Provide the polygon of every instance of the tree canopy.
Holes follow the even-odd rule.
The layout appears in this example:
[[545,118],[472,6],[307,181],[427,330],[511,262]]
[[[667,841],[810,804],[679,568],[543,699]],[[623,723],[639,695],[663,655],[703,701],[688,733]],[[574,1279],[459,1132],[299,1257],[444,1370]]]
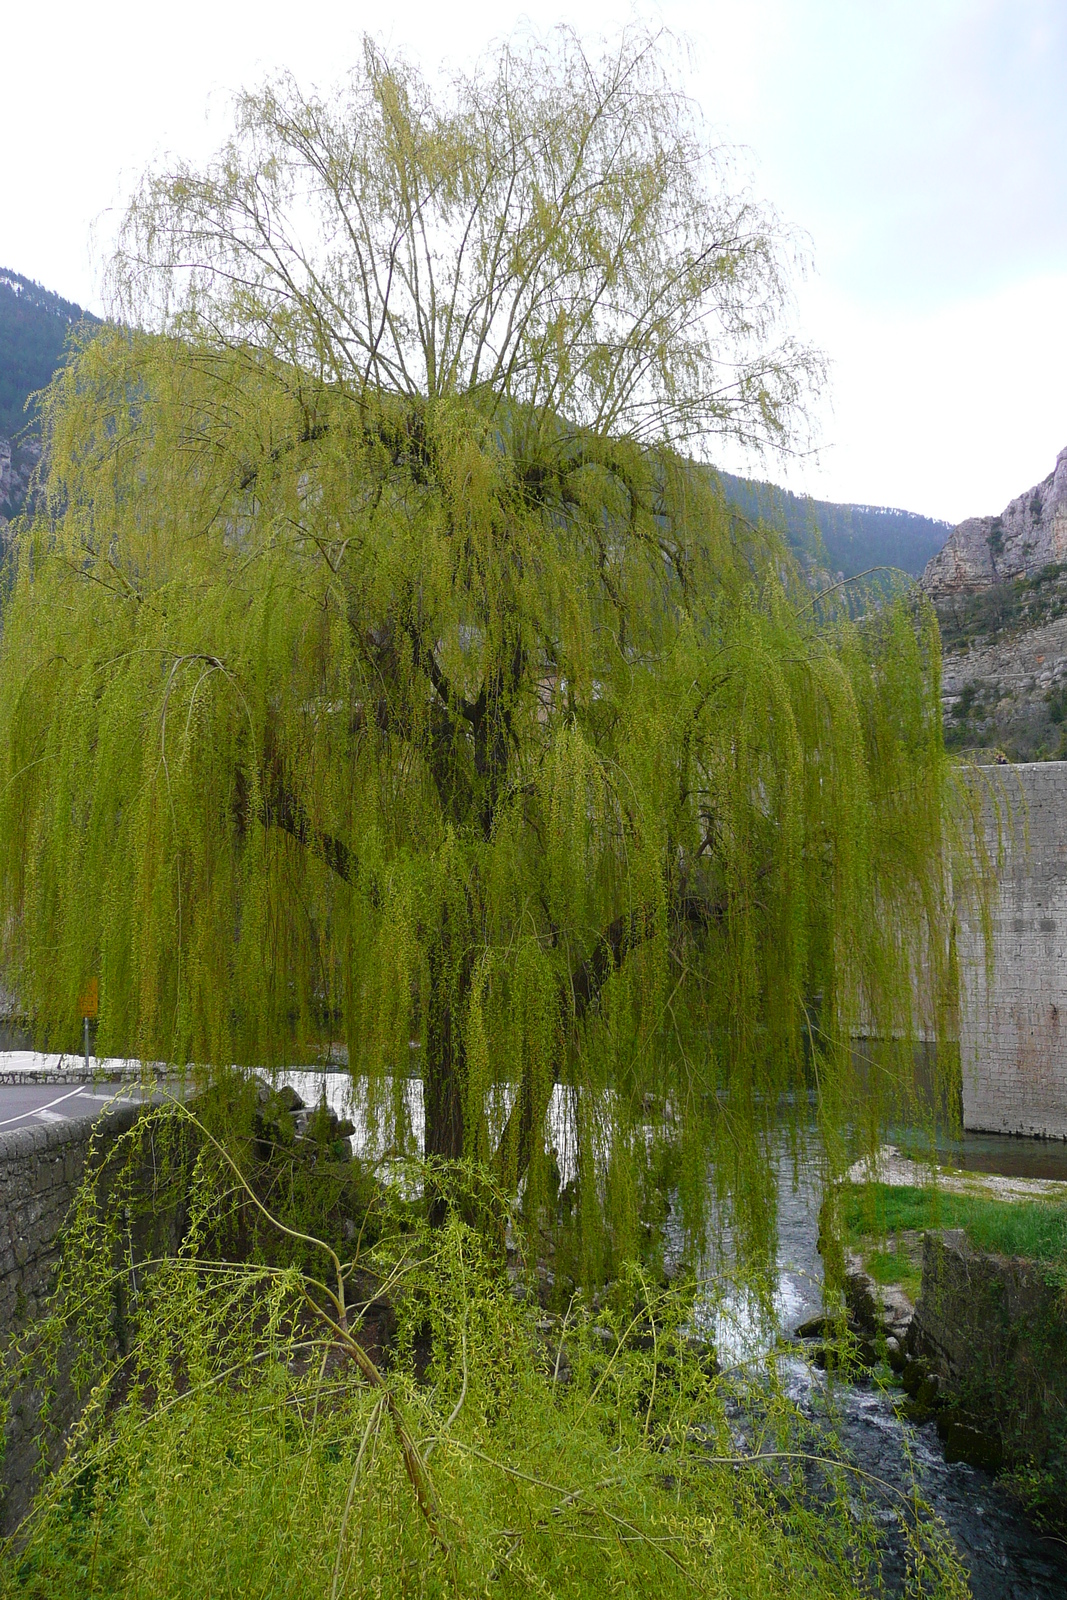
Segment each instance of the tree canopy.
[[392,393],[419,405],[462,393],[512,430],[523,421],[676,444],[724,433],[758,445],[791,443],[804,393],[821,376],[821,357],[789,336],[775,337],[799,247],[772,211],[730,183],[729,153],[709,145],[696,112],[664,72],[658,41],[635,33],[595,61],[565,29],[546,41],[505,46],[479,70],[436,95],[416,71],[365,43],[363,64],[332,99],[305,96],[289,77],[238,99],[236,133],[214,165],[147,177],[131,207],[114,274],[117,303],[127,318],[226,346],[250,346],[314,381],[353,393]]
[[854,1084],[854,1033],[911,1034],[945,1011],[951,950],[936,622],[924,603],[902,598],[856,624],[806,586],[783,545],[724,506],[692,455],[720,435],[788,448],[819,360],[779,332],[792,245],[772,214],[736,189],[648,39],[631,37],[596,61],[567,33],[512,47],[443,92],[373,47],[334,100],[303,96],[287,78],[239,101],[235,136],[212,166],[148,178],[132,205],[115,275],[122,325],[103,328],[56,377],[47,400],[48,503],[22,535],[0,643],[0,889],[5,963],[43,1038],[70,1039],[86,979],[100,977],[100,1048],[191,1063],[288,1062],[341,1038],[387,1140],[405,1140],[412,1062],[423,1080],[426,1154],[489,1161],[535,1215],[557,1205],[552,1141],[563,1117],[579,1182],[569,1223],[588,1274],[634,1251],[663,1165],[698,1233],[711,1148],[722,1184],[744,1188],[783,1095],[816,1089],[827,1124],[839,1127]]

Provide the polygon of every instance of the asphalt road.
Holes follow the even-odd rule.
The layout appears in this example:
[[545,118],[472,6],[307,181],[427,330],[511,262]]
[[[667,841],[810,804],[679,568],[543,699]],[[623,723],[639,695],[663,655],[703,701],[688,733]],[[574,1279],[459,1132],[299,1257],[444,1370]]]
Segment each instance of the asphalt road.
[[22,1127],[91,1117],[101,1112],[111,1102],[144,1099],[144,1093],[138,1084],[70,1084],[36,1082],[30,1083],[0,1084],[0,1133]]

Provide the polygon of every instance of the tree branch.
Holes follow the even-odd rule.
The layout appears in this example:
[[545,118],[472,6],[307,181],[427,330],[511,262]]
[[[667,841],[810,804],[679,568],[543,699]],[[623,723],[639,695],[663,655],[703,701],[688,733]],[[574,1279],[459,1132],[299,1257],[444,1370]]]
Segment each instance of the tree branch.
[[[268,751],[264,760],[262,794],[256,815],[259,822],[266,828],[275,826],[287,833],[303,846],[313,851],[344,881],[351,884],[355,882],[358,864],[348,845],[334,835],[315,826],[302,802],[285,783],[276,754]],[[243,831],[247,826],[251,805],[246,776],[239,769],[235,785],[234,814],[238,828]]]
[[260,818],[266,828],[273,825],[286,832],[298,842],[321,856],[327,865],[345,882],[354,883],[357,864],[347,844],[335,836],[314,826],[300,800],[278,780],[269,799],[265,797],[260,809]]

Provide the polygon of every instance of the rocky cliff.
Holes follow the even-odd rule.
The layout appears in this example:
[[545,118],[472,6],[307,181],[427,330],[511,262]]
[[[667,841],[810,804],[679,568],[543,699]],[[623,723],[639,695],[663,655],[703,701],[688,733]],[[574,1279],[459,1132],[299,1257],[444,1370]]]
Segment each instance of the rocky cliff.
[[1067,562],[1067,447],[1059,453],[1054,470],[1043,482],[1013,500],[999,516],[969,518],[956,527],[939,553],[928,562],[921,579],[924,589],[935,601],[954,594],[971,593],[1020,578],[1032,577],[1051,565]]
[[1052,473],[1041,483],[1013,500],[999,516],[968,519],[954,529],[943,549],[927,563],[921,582],[939,612],[943,651],[942,697],[947,746],[976,754],[986,750],[1015,761],[1067,758],[1067,451],[1062,450]]
[[40,458],[40,443],[34,435],[24,435],[14,441],[0,437],[0,532],[9,519],[17,515],[25,505],[34,470]]

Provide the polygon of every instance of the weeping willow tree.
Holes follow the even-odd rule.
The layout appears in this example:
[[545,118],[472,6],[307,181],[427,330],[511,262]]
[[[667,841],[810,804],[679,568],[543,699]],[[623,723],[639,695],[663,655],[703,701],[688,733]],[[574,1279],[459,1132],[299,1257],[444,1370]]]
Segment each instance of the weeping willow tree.
[[131,205],[115,270],[117,321],[75,351],[46,396],[46,509],[21,533],[0,643],[0,885],[5,966],[43,1041],[72,1044],[84,984],[99,979],[99,1051],[186,1064],[286,1063],[342,1040],[386,1143],[409,1136],[409,1074],[422,1078],[426,1155],[486,1162],[533,1213],[552,1205],[562,1166],[578,1174],[576,1223],[590,1272],[633,1253],[665,1151],[691,1226],[704,1214],[709,1149],[724,1188],[746,1188],[782,1097],[815,1091],[828,1129],[840,1127],[852,1101],[856,1033],[908,1038],[942,1018],[952,985],[937,627],[927,606],[903,599],[858,622],[809,587],[778,540],[726,510],[698,456],[721,438],[788,449],[821,366],[813,352],[781,335],[793,243],[774,215],[739,190],[646,38],[591,60],[567,33],[506,50],[441,93],[374,48],[334,99],[307,98],[287,79],[240,99],[235,134],[213,165],[149,177]]

